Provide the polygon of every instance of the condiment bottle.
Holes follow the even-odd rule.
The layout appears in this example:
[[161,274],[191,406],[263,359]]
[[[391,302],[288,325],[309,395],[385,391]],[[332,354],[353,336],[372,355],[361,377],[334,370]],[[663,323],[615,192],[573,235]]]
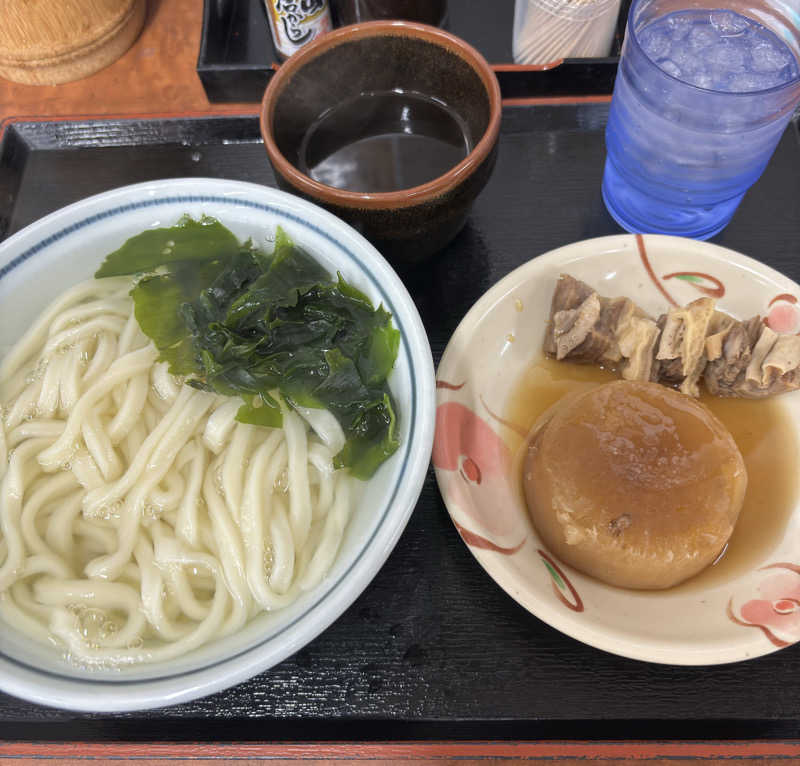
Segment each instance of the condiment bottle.
[[332,25],[329,0],[265,0],[268,19],[275,49],[280,59],[284,60],[300,48],[322,34],[331,31]]

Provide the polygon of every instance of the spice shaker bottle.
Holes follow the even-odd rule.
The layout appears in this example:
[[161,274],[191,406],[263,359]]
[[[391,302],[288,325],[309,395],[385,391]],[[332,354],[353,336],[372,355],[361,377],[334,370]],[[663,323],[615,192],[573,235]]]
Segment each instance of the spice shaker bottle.
[[332,29],[332,24],[329,0],[265,0],[267,15],[275,49],[280,59],[285,60],[304,45]]

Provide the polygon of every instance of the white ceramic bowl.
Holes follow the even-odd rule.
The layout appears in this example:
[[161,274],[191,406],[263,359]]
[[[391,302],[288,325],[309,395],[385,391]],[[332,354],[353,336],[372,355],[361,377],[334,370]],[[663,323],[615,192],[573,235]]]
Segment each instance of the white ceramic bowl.
[[[663,236],[645,235],[646,254],[642,254],[633,235],[619,235],[575,243],[539,256],[509,274],[479,299],[456,329],[437,370],[437,426],[433,457],[438,483],[449,512],[466,545],[491,577],[512,597],[540,619],[580,641],[619,655],[655,662],[698,665],[738,661],[775,651],[800,639],[800,507],[795,496],[785,528],[772,549],[759,550],[745,568],[728,578],[708,579],[709,585],[680,587],[659,593],[627,590],[606,585],[555,560],[537,536],[520,491],[521,478],[512,456],[523,440],[503,419],[519,380],[540,353],[554,288],[560,273],[568,273],[588,283],[604,297],[628,296],[653,317],[667,310],[669,299],[681,306],[705,294],[717,297],[719,308],[743,320],[759,313],[775,331],[796,333],[800,328],[800,287],[776,271],[748,257],[708,243]],[[800,432],[800,393],[782,395],[778,404],[796,433]]]
[[249,237],[269,250],[268,240],[278,224],[332,272],[337,272],[391,312],[401,337],[397,361],[389,382],[398,405],[402,446],[365,486],[332,569],[320,585],[287,608],[255,618],[240,633],[211,644],[168,664],[86,671],[64,662],[58,650],[38,646],[0,622],[0,690],[38,703],[83,711],[125,711],[176,704],[229,687],[273,666],[305,645],[339,617],[364,589],[390,554],[415,507],[429,463],[434,421],[434,374],[430,347],[415,305],[395,272],[364,238],[331,214],[292,195],[254,184],[212,179],[177,179],[134,185],[97,195],[48,215],[0,244],[0,359],[44,307],[65,288],[91,276],[105,256],[131,236],[147,228],[172,225],[186,212],[195,217],[206,214],[217,218],[241,239]]

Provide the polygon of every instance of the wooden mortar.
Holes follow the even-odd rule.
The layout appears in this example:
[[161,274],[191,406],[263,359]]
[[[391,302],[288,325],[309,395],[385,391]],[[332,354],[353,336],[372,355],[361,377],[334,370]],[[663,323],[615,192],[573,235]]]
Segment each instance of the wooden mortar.
[[144,23],[147,0],[0,0],[0,77],[26,84],[51,85],[83,78],[110,64],[122,55],[136,39]]

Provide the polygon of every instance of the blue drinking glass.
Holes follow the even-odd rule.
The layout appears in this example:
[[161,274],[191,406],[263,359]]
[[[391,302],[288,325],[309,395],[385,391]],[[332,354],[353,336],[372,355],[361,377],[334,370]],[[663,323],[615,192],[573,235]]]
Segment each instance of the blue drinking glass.
[[631,7],[606,132],[607,155],[602,187],[606,208],[618,223],[630,232],[671,234],[701,239],[709,238],[726,226],[748,188],[761,176],[800,98],[800,0],[731,0],[722,4],[709,0],[634,0]]

